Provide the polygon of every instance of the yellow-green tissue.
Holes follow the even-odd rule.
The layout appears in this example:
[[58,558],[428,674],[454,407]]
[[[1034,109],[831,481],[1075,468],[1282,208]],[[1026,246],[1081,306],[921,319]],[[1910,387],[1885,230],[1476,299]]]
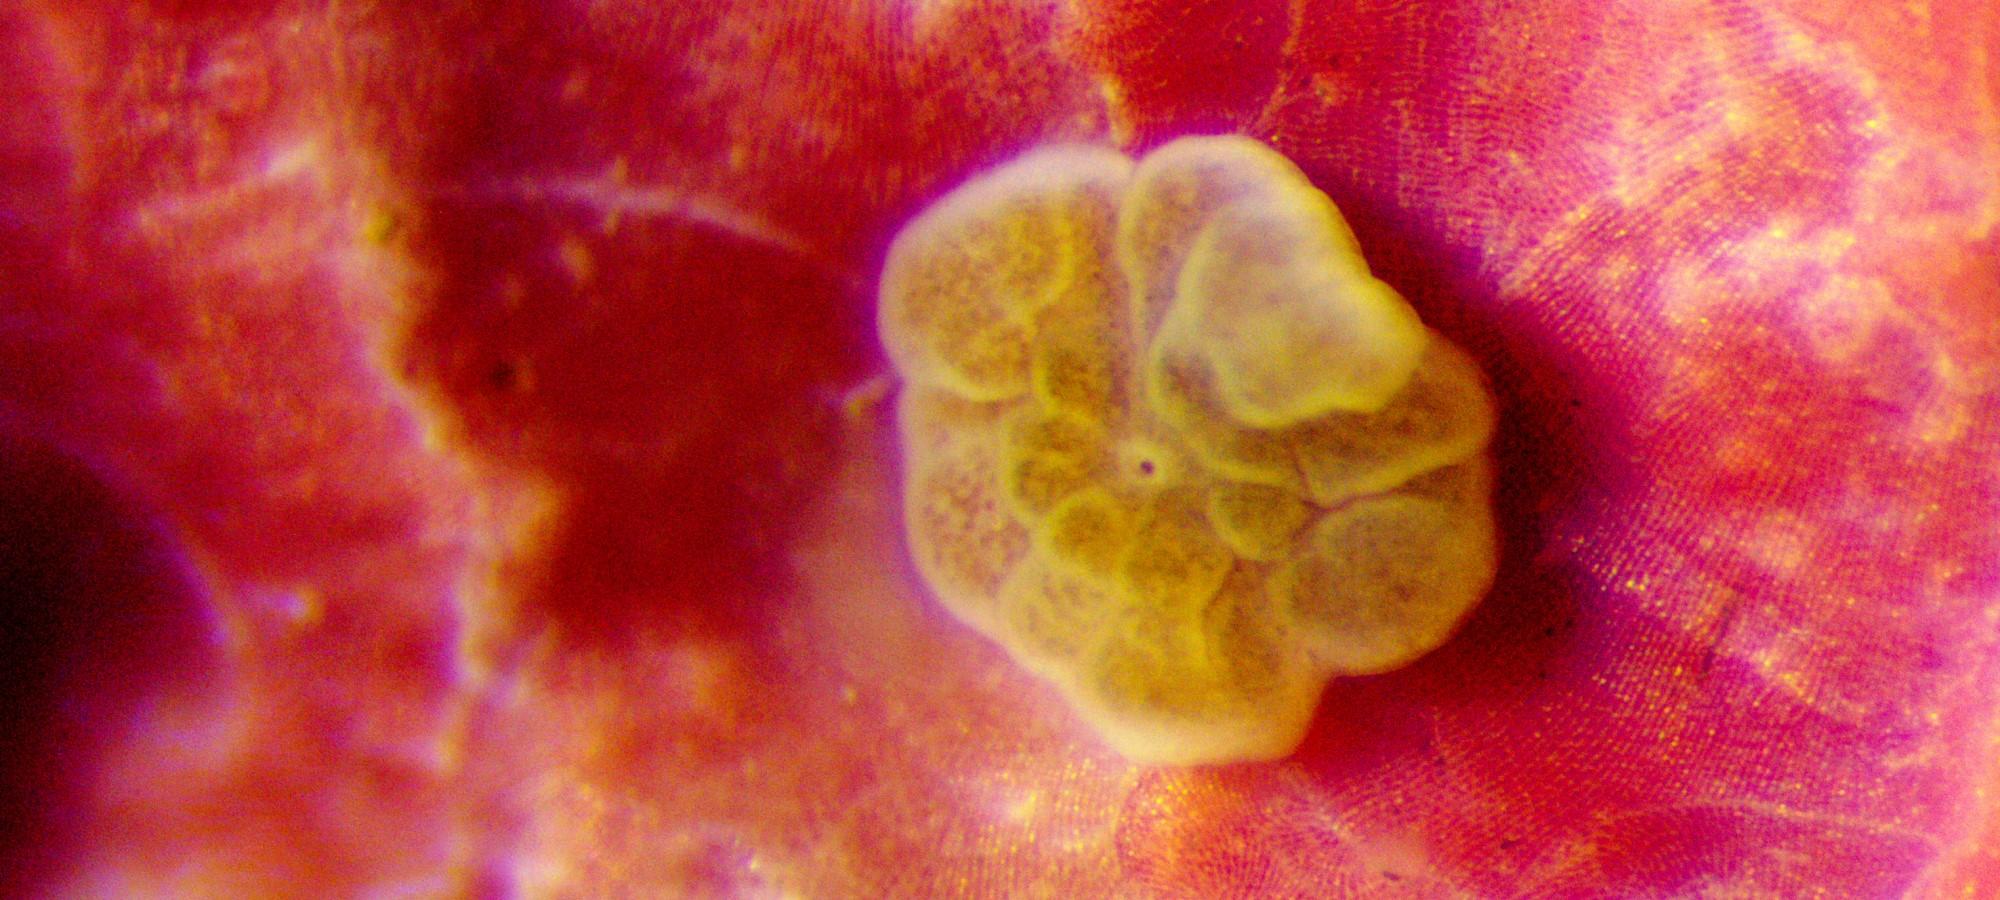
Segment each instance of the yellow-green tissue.
[[1402,667],[1442,643],[1490,587],[1497,564],[1488,449],[1495,425],[1493,401],[1474,361],[1424,325],[1397,291],[1371,274],[1355,237],[1332,202],[1284,157],[1248,137],[1187,137],[1133,160],[1108,148],[1048,146],[969,178],[910,221],[893,240],[881,278],[877,328],[902,383],[897,419],[905,463],[903,521],[916,570],[944,607],[1053,684],[1101,739],[1138,762],[1193,764],[1284,757],[1301,741],[1328,678]]

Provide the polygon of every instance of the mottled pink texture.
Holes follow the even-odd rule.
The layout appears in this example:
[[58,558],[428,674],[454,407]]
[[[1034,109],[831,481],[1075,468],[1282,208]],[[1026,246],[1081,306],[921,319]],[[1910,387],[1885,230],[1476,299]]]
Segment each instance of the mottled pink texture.
[[[7,671],[48,739],[22,744],[5,800],[40,805],[21,875],[100,893],[607,892],[819,895],[1988,896],[2000,891],[2000,468],[2000,62],[2000,11],[1984,0],[1559,2],[646,3],[27,2],[0,13],[0,396],[12,570],[36,574],[11,612],[48,658]],[[1334,683],[1302,751],[1275,765],[1135,770],[1096,743],[1053,694],[926,599],[903,557],[871,302],[884,245],[902,220],[968,174],[1046,140],[1098,141],[1135,153],[1187,132],[1254,134],[1293,157],[1347,213],[1375,270],[1481,362],[1500,395],[1501,583],[1452,643],[1401,672]]]

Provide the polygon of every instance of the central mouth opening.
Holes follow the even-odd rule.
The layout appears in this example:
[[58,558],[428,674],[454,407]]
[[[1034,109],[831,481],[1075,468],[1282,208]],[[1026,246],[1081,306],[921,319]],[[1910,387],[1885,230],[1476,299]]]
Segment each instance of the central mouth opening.
[[1177,454],[1163,443],[1145,438],[1134,438],[1121,442],[1118,453],[1118,468],[1126,480],[1134,484],[1155,486],[1172,482],[1180,477],[1180,461]]

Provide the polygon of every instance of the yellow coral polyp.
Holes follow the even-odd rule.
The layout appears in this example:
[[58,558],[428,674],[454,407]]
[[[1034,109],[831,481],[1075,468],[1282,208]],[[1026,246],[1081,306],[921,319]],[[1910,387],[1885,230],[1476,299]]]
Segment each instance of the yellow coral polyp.
[[1204,137],[1175,140],[1136,161],[1104,147],[1049,146],[969,178],[911,220],[893,240],[881,279],[877,328],[902,384],[897,420],[905,464],[903,516],[915,569],[946,608],[1059,689],[1085,723],[1130,759],[1171,765],[1276,758],[1297,747],[1328,678],[1401,667],[1441,644],[1490,587],[1497,561],[1487,449],[1495,426],[1493,403],[1474,361],[1424,325],[1396,290],[1373,276],[1339,210],[1285,157],[1246,137]]

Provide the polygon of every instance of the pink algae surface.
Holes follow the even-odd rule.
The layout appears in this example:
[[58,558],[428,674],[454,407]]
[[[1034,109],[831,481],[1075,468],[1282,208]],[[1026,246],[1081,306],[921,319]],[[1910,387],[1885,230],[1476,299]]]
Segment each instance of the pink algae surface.
[[[1980,0],[1257,2],[366,3],[28,0],[0,14],[0,539],[8,583],[9,779],[16,886],[76,895],[758,896],[2000,896],[2000,9]],[[1501,581],[1456,639],[1404,671],[1332,684],[1304,747],[1277,764],[1139,769],[1101,747],[1053,694],[925,597],[902,552],[884,364],[872,330],[874,279],[889,237],[907,216],[976,170],[1048,140],[1096,141],[1137,154],[1182,133],[1250,133],[1289,154],[1347,213],[1374,268],[1482,364],[1500,394]]]

